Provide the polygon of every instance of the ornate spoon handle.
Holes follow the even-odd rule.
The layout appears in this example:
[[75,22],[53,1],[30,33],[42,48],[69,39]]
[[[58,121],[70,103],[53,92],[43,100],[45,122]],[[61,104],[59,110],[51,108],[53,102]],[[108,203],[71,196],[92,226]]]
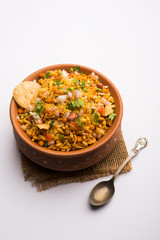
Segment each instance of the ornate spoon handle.
[[126,159],[117,170],[113,176],[112,179],[113,182],[115,179],[124,167],[134,156],[138,154],[140,150],[147,146],[148,142],[149,141],[145,138],[139,138],[136,142],[135,146],[134,147],[131,151],[131,152],[127,158]]

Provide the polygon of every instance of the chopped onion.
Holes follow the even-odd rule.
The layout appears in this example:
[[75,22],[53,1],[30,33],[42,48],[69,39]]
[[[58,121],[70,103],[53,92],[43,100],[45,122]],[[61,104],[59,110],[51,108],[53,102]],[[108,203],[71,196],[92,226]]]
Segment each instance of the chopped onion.
[[39,120],[41,117],[39,115],[35,115],[35,117],[33,117],[37,120]]
[[31,105],[28,105],[28,110],[32,110],[31,111],[35,108]]
[[69,99],[70,98],[72,97],[72,93],[70,92],[68,92]]
[[91,74],[91,77],[96,80],[100,79],[99,78],[93,71]]
[[73,72],[77,75],[80,74],[76,71]]
[[41,118],[38,114],[37,116],[36,113],[31,111],[30,110],[30,115],[37,120]]
[[56,101],[62,103],[63,105],[66,100],[67,96],[68,95],[59,95],[56,99]]
[[25,125],[21,125],[21,129],[24,131],[28,130],[27,129],[27,126]]
[[36,102],[41,101],[41,98],[36,98]]
[[98,129],[98,134],[100,134],[104,135],[105,131],[104,129]]
[[102,134],[97,134],[97,137],[98,139],[102,137]]
[[83,97],[81,96],[83,95],[81,91],[79,91],[79,97]]
[[97,97],[97,95],[94,95],[93,98],[96,99]]
[[52,141],[48,141],[48,144],[49,146],[54,144],[54,143],[53,139]]
[[43,93],[43,97],[46,98],[49,94],[48,90],[47,92],[45,92]]
[[55,105],[54,107],[50,107],[49,111],[52,112],[54,112],[57,108]]
[[85,112],[82,110],[80,110],[78,114],[80,118],[83,114]]
[[80,95],[80,91],[77,89],[75,89],[75,97],[78,99]]
[[19,120],[20,118],[18,114],[16,118],[17,119]]
[[66,118],[67,120],[70,114],[70,111],[68,111],[69,112],[66,112],[65,116]]
[[99,100],[105,105],[107,105],[111,103],[103,97]]
[[36,124],[43,124],[43,123],[42,119],[38,119],[37,121],[36,119]]
[[53,98],[53,91],[50,96],[50,98]]
[[67,71],[63,70],[62,71],[62,76],[65,80],[68,76],[69,74]]
[[59,112],[60,114],[59,110],[56,110],[55,112],[55,116],[59,117]]
[[53,124],[54,125],[59,125],[59,121],[56,120]]

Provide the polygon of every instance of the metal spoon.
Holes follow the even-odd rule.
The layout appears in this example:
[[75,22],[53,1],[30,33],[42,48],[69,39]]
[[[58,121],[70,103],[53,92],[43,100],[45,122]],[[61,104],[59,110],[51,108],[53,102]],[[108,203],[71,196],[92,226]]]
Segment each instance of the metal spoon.
[[113,197],[115,190],[114,185],[114,181],[115,179],[124,167],[134,156],[138,154],[140,150],[147,146],[148,142],[146,138],[139,138],[136,143],[134,148],[131,151],[131,152],[127,158],[121,165],[110,180],[108,181],[103,181],[97,184],[92,190],[89,197],[90,204],[94,206],[100,206],[105,204]]

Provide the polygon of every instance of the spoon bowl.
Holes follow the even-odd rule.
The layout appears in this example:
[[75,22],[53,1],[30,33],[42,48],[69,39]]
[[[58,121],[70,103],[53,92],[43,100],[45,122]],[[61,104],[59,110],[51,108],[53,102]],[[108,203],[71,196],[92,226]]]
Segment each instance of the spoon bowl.
[[89,198],[90,204],[94,206],[100,206],[105,204],[113,197],[115,190],[114,185],[114,181],[115,179],[124,167],[134,156],[138,154],[140,150],[147,146],[148,142],[146,138],[139,138],[136,143],[134,147],[131,151],[131,152],[124,162],[122,163],[113,176],[109,181],[103,181],[94,186],[94,187],[91,192]]
[[111,178],[111,180],[107,181],[103,181],[94,186],[94,187],[91,192],[90,195],[89,200],[90,198],[90,203],[95,206],[99,206],[106,203],[111,199],[114,194],[115,190],[114,183]]

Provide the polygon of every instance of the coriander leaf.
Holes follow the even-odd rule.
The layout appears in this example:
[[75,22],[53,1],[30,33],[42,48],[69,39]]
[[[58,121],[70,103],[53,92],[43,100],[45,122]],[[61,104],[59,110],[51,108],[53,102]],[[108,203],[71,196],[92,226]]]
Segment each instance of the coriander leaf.
[[36,112],[36,113],[38,116],[43,109],[44,111],[44,106],[43,108],[42,103],[41,101],[38,101],[36,106],[33,111]]
[[79,123],[78,126],[83,127],[84,126],[84,122],[83,121]]
[[86,88],[82,88],[83,91],[86,92],[87,92],[87,89]]
[[69,87],[68,90],[70,91],[74,91],[76,89],[73,87]]
[[77,122],[80,122],[81,118],[80,116],[77,120]]
[[82,85],[81,83],[82,88],[85,88],[86,84],[85,86],[85,82],[86,81],[82,80]]
[[78,102],[81,107],[84,107],[84,101],[82,99],[78,99]]
[[76,66],[75,68],[72,68],[68,71],[71,73],[75,71],[80,72],[80,66]]
[[84,101],[80,99],[76,99],[78,100],[71,101],[68,105],[68,108],[72,110],[72,111],[76,109],[76,107],[84,107]]
[[73,80],[74,84],[77,84],[75,85],[79,84],[80,80],[76,79],[77,80]]
[[49,146],[48,143],[48,141],[45,141],[43,146],[46,148]]
[[50,123],[51,128],[52,127],[54,122],[53,118]]
[[55,85],[59,85],[58,86],[62,84],[60,81],[61,80],[56,79],[53,84]]
[[99,118],[97,113],[94,117],[94,120],[97,124],[98,122],[98,120]]
[[71,73],[74,72],[74,68],[70,68],[69,72]]
[[49,78],[50,74],[50,72],[47,72],[45,76],[44,75],[44,79],[45,79]]
[[64,92],[68,92],[66,89],[62,88],[59,89]]
[[64,136],[61,134],[59,136],[59,140],[62,140]]
[[97,123],[98,123],[98,121],[99,117],[97,112],[95,111],[92,115],[94,118],[94,122]]
[[79,85],[84,92],[87,92],[86,85],[84,80],[83,79],[81,84],[80,82]]
[[116,113],[115,115],[114,111],[109,115],[108,119],[109,118],[112,122],[113,120],[116,116]]
[[30,114],[26,113],[24,114],[23,115],[24,118]]
[[97,88],[97,92],[101,92],[102,90],[103,89]]
[[41,109],[40,108],[42,104],[42,102],[41,101],[37,101],[37,107],[36,105],[37,109]]
[[76,66],[75,69],[75,71],[80,72],[80,66]]
[[86,87],[85,82],[83,79],[81,84],[79,79],[78,82],[79,80],[79,85],[81,88],[85,88]]
[[73,101],[70,103],[68,103],[68,109],[73,110],[71,111],[75,110],[75,107]]

